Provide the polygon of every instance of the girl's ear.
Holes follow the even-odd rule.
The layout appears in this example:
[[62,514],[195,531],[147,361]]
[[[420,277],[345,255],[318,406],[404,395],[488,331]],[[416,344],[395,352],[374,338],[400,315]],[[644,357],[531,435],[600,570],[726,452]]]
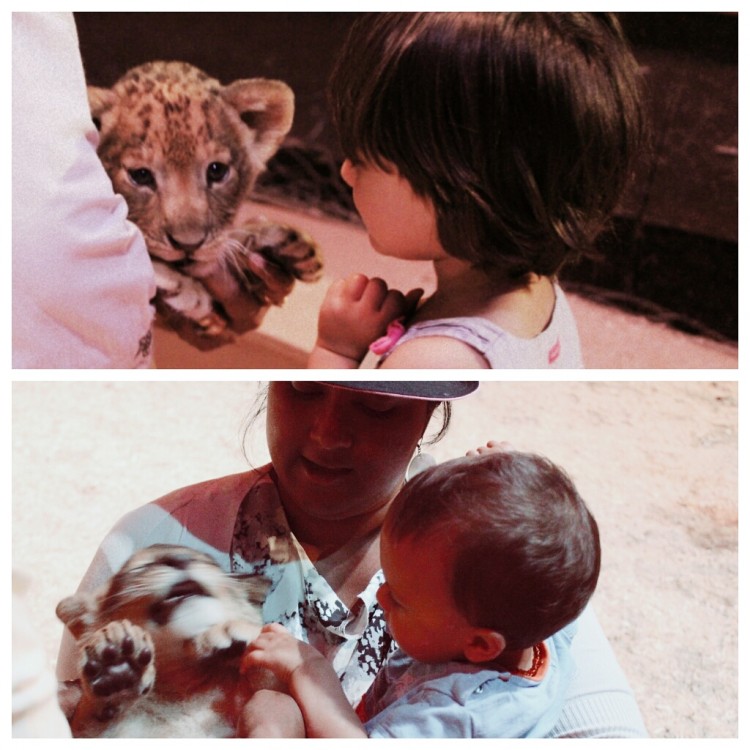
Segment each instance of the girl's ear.
[[477,628],[464,648],[464,656],[469,662],[476,663],[481,663],[491,661],[497,658],[505,650],[506,644],[505,638],[498,632],[487,629],[483,629]]

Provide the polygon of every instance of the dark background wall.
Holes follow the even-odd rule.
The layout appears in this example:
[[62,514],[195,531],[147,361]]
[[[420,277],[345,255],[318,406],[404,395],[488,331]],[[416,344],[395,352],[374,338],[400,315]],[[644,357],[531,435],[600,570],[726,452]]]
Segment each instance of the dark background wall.
[[[566,268],[563,279],[567,286],[663,320],[686,330],[737,340],[738,35],[736,14],[706,13],[621,13],[621,19],[645,73],[653,128],[653,152],[641,164],[637,178],[620,207],[612,232],[601,239],[602,261]],[[226,83],[237,78],[260,76],[283,78],[296,91],[297,105],[295,124],[289,138],[260,183],[259,191],[271,198],[310,205],[331,214],[355,221],[349,196],[337,173],[339,153],[326,107],[326,79],[344,34],[357,13],[274,13],[75,13],[88,83],[108,87],[128,68],[152,59],[185,59]]]

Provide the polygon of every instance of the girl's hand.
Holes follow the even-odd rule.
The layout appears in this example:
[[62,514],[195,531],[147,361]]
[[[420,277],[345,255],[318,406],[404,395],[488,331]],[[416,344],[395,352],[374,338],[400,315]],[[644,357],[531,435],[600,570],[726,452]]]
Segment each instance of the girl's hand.
[[243,674],[255,668],[261,667],[270,670],[284,685],[288,687],[294,673],[301,667],[314,660],[326,660],[314,647],[299,640],[293,636],[281,625],[275,623],[264,626],[256,639],[249,644],[242,658],[240,670]]
[[339,279],[332,284],[324,300],[319,314],[317,347],[358,363],[364,358],[371,343],[384,334],[389,322],[412,313],[424,291],[420,289],[411,290],[406,296],[398,290],[390,289],[380,277],[370,279],[362,274],[355,274],[345,279]]
[[514,450],[510,442],[504,441],[500,441],[490,440],[483,446],[467,451],[466,456],[473,456],[482,455],[499,452],[510,452]]

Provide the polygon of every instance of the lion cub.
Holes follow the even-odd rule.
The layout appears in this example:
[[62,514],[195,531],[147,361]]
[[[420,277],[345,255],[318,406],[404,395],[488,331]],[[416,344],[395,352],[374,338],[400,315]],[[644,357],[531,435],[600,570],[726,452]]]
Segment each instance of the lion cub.
[[238,210],[249,197],[257,177],[290,130],[294,112],[294,92],[282,81],[260,78],[238,80],[225,86],[187,62],[153,61],[129,70],[110,89],[88,86],[90,112],[100,134],[98,154],[112,182],[114,190],[126,199],[130,218],[143,233],[154,266],[157,288],[155,303],[161,318],[199,348],[209,348],[231,340],[234,321],[220,303],[241,289],[246,308],[234,318],[241,319],[240,332],[258,326],[270,305],[280,305],[298,279],[307,282],[319,279],[322,266],[315,241],[298,230],[263,220],[234,225]]
[[267,587],[266,579],[228,576],[209,556],[188,548],[172,545],[155,545],[136,552],[110,581],[94,594],[78,594],[62,600],[55,611],[77,640],[81,651],[79,673],[83,695],[70,724],[75,737],[191,737],[234,736],[244,705],[259,687],[272,687],[269,675],[239,675],[239,658],[261,628],[261,603]]

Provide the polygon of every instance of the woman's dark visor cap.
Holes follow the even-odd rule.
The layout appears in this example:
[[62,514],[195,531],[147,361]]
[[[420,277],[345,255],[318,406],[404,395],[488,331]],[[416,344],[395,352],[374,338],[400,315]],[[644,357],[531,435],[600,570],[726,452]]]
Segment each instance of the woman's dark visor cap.
[[451,400],[463,397],[477,390],[479,384],[478,381],[341,381],[331,382],[321,381],[328,385],[351,390],[356,390],[376,394],[417,399],[440,401]]

